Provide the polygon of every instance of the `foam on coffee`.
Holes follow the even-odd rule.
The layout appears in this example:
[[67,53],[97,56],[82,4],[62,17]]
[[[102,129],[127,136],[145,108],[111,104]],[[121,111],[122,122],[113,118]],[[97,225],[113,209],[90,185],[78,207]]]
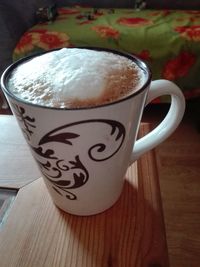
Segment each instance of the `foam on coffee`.
[[110,102],[115,101],[140,88],[144,82],[144,73],[134,62],[127,58],[110,52],[98,51],[88,49],[68,48],[64,48],[59,50],[50,52],[34,58],[20,65],[13,71],[9,79],[8,84],[9,90],[18,97],[32,103],[47,106],[63,108],[73,108],[95,106]]

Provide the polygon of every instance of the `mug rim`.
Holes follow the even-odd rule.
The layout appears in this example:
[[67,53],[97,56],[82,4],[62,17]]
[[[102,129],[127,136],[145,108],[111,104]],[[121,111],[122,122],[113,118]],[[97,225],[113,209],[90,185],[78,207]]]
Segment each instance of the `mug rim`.
[[150,84],[152,76],[151,70],[150,69],[147,63],[146,63],[136,55],[121,51],[113,49],[106,48],[100,47],[93,47],[82,46],[78,47],[70,47],[70,49],[78,48],[79,49],[86,49],[100,51],[108,52],[122,56],[127,58],[136,63],[138,67],[144,71],[145,73],[146,80],[145,81],[141,87],[135,91],[124,97],[111,102],[100,104],[102,105],[79,107],[68,107],[59,107],[47,106],[30,102],[18,97],[9,90],[6,85],[7,85],[7,81],[9,76],[16,67],[25,62],[34,58],[42,55],[48,53],[59,50],[63,48],[67,48],[68,47],[64,47],[53,49],[46,51],[35,53],[24,57],[16,61],[8,66],[4,71],[1,77],[1,82],[0,82],[2,90],[10,97],[15,100],[24,104],[40,108],[50,109],[57,110],[87,110],[100,108],[114,105],[125,101],[134,97],[142,92],[146,89],[147,89]]

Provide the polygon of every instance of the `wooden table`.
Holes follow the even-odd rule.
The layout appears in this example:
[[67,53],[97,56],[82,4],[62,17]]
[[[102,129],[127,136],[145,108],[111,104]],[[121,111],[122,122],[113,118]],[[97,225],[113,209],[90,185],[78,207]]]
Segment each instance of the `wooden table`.
[[[123,192],[119,200],[112,208],[98,215],[86,217],[73,216],[56,208],[52,202],[38,170],[32,158],[14,118],[7,115],[0,115],[0,187],[4,193],[2,202],[3,218],[0,222],[0,267],[7,267],[107,267],[165,267],[169,266],[160,192],[154,151],[147,153],[137,162],[128,169]],[[151,127],[147,124],[141,124],[140,135],[148,132]]]

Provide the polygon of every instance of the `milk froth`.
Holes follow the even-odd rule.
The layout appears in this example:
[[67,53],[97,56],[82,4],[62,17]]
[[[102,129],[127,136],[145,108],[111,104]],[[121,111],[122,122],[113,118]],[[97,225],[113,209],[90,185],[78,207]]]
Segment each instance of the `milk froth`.
[[88,49],[68,48],[64,48],[59,50],[53,51],[34,58],[18,66],[12,73],[9,79],[8,84],[9,90],[18,97],[34,104],[53,107],[66,108],[74,108],[100,105],[106,103],[117,100],[136,90],[142,86],[144,82],[144,73],[133,61],[125,57],[105,51],[97,51]]

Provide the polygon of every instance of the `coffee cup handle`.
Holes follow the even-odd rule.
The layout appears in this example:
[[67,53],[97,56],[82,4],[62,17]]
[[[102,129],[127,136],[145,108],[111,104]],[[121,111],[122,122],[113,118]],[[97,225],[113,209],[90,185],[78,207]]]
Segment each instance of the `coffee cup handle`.
[[146,105],[150,103],[154,99],[163,95],[171,95],[171,104],[169,110],[167,114],[161,123],[154,129],[149,133],[136,141],[133,150],[131,158],[131,164],[138,159],[141,155],[154,148],[164,141],[166,139],[173,133],[180,123],[183,117],[185,109],[185,99],[179,87],[172,82],[167,80],[156,80],[151,83],[149,91],[146,102]]

